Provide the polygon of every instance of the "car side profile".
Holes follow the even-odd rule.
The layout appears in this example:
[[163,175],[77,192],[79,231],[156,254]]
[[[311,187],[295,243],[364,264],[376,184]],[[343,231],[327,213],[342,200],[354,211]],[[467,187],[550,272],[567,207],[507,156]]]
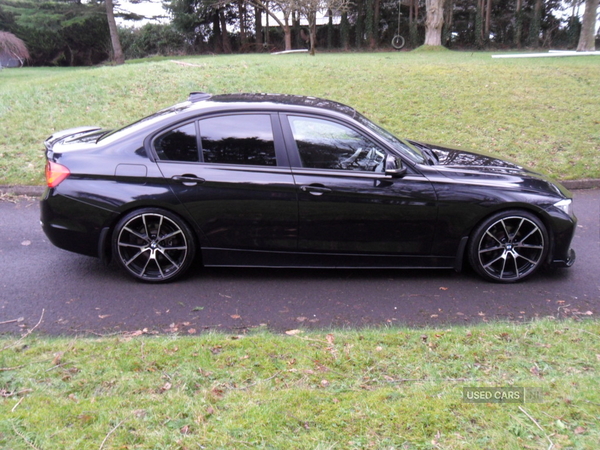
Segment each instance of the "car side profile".
[[69,251],[114,261],[130,276],[148,282],[167,282],[184,274],[198,257],[204,266],[239,267],[392,268],[446,268],[460,271],[466,262],[486,280],[509,283],[525,279],[546,265],[570,267],[576,258],[571,243],[576,226],[571,194],[561,185],[522,166],[487,155],[395,137],[348,106],[319,98],[271,94],[238,94],[216,95],[193,92],[187,100],[113,132],[86,126],[58,132],[45,141],[47,187],[41,202],[41,224],[52,244]]

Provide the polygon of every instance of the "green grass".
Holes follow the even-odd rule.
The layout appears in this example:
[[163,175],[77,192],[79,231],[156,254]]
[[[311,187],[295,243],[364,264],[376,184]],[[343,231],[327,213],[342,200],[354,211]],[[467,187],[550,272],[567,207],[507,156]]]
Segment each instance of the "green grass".
[[185,58],[186,67],[167,60],[137,61],[119,67],[73,68],[26,68],[0,71],[0,184],[43,184],[43,140],[55,131],[82,125],[98,125],[111,128],[123,125],[186,98],[190,91],[225,92],[275,92],[325,97],[351,105],[400,136],[480,150],[512,159],[561,179],[600,178],[600,57],[502,60],[492,59],[489,53],[423,52],[320,54],[314,57],[303,54],[273,56],[267,55],[206,56]]
[[[19,341],[7,337],[0,341],[0,447],[3,449],[203,449],[548,449],[551,441],[557,449],[593,449],[600,443],[600,393],[598,386],[600,363],[600,323],[593,321],[586,322],[545,320],[526,324],[483,324],[468,328],[410,330],[403,328],[352,331],[308,332],[290,336],[260,331],[241,336],[211,333],[192,337],[123,335],[99,338],[44,338],[31,336]],[[541,390],[543,403],[505,404],[490,403],[474,404],[463,401],[463,387],[521,387]]]

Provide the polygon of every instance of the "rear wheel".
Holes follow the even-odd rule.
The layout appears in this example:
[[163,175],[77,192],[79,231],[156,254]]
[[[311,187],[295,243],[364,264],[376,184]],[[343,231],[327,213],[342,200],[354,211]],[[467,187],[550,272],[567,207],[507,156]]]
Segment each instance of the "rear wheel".
[[498,282],[508,283],[520,281],[532,275],[542,266],[548,253],[549,245],[548,233],[542,221],[534,215],[525,211],[512,210],[495,214],[487,219],[475,229],[469,242],[468,251],[469,261],[474,270],[486,279]]
[[149,282],[164,282],[172,280],[183,274],[189,267],[195,256],[195,245],[192,233],[186,223],[175,215],[165,210],[154,208],[146,208],[130,212],[120,220],[115,228],[112,241],[115,258],[120,267],[127,273],[137,279]]

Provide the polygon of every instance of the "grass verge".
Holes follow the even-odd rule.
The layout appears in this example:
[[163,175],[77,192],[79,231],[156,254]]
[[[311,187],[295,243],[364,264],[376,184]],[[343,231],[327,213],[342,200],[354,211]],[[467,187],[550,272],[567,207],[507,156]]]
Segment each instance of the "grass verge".
[[109,128],[121,126],[186,98],[190,91],[224,92],[271,92],[319,96],[349,104],[400,136],[474,149],[513,159],[558,178],[600,178],[600,58],[592,56],[575,58],[498,60],[485,53],[421,52],[318,54],[315,58],[304,54],[272,56],[265,55],[205,56],[180,59],[176,62],[166,59],[132,63],[116,67],[74,68],[30,68],[2,70],[0,76],[0,184],[43,184],[43,140],[55,131],[82,125],[98,125]]
[[[20,340],[5,338],[0,341],[0,447],[10,449],[243,449],[248,448],[291,449],[541,449],[554,448],[593,449],[600,441],[600,393],[598,386],[600,363],[600,323],[544,320],[527,324],[485,324],[466,328],[409,330],[404,328],[277,335],[263,331],[241,336],[209,334],[194,337],[125,335],[97,338],[45,338],[30,336]],[[525,403],[466,403],[463,398],[463,387],[523,387],[526,392],[540,392],[542,403],[526,399]]]

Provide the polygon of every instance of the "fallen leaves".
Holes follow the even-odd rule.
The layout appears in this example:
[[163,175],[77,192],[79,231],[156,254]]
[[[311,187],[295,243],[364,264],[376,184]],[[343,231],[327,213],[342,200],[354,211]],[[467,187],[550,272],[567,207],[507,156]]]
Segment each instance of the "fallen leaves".
[[285,331],[285,333],[286,335],[295,336],[303,333],[303,331],[298,329],[293,329],[295,330],[289,330]]

